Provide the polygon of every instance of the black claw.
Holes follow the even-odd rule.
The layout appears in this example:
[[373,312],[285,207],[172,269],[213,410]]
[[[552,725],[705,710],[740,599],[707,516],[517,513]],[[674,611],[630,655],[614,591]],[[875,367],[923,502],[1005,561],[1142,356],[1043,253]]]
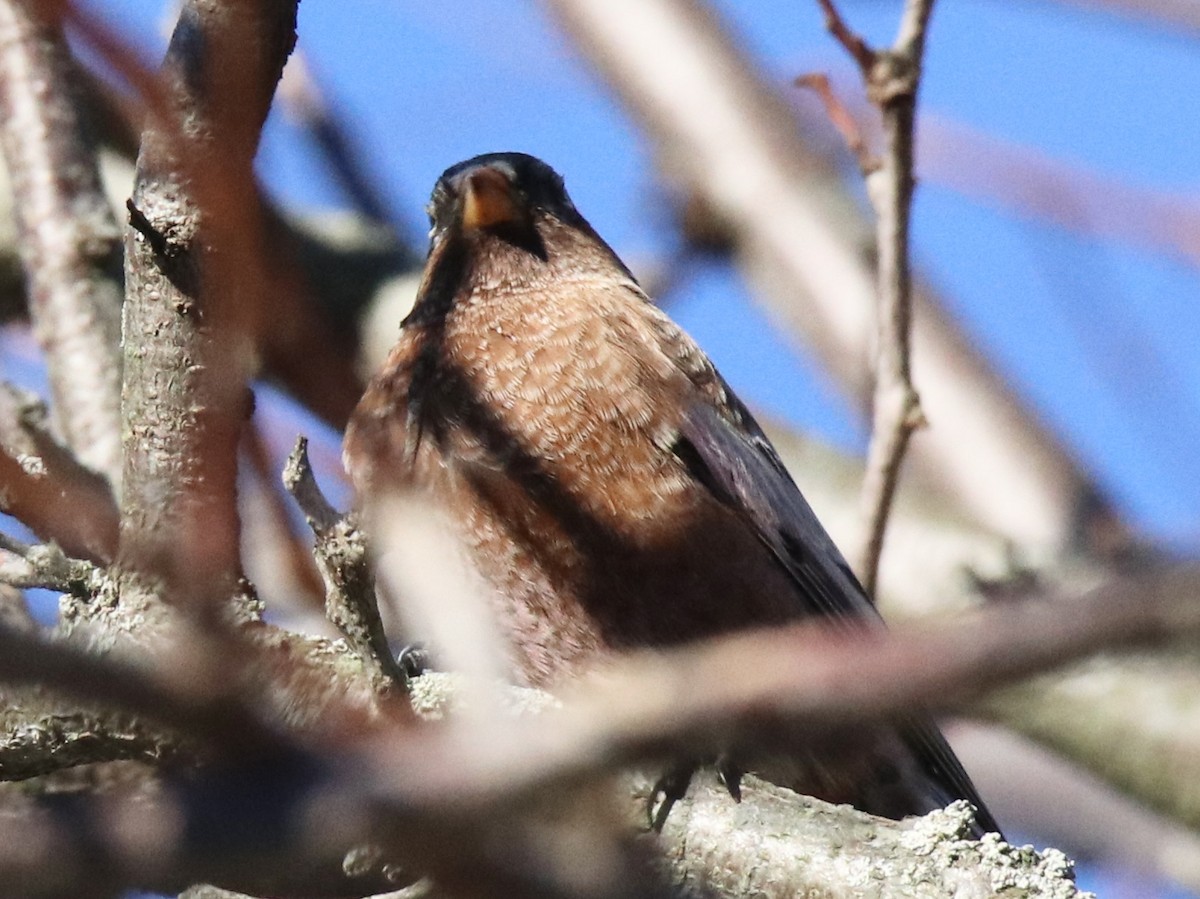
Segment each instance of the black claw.
[[692,777],[697,767],[694,763],[688,763],[668,770],[659,778],[651,795],[648,807],[649,821],[651,828],[656,832],[661,832],[669,814],[675,803],[684,798],[690,785]]
[[736,803],[741,801],[741,782],[744,772],[732,759],[722,756],[716,761],[716,769],[719,780],[729,793]]
[[429,654],[424,644],[417,642],[406,646],[398,653],[397,660],[407,677],[412,678],[418,677],[430,668],[430,659]]

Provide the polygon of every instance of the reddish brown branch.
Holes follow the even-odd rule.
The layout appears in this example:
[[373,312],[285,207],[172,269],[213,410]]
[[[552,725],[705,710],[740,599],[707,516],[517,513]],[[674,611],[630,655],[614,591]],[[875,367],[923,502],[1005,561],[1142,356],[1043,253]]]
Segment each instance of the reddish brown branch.
[[119,487],[121,474],[120,359],[121,252],[120,232],[100,183],[95,152],[80,117],[79,75],[56,20],[41,16],[36,4],[22,0],[0,1],[0,141],[13,187],[21,256],[27,279],[33,328],[45,355],[53,395],[55,419],[68,447],[87,465]]
[[72,453],[57,443],[47,430],[45,409],[36,398],[18,391],[8,385],[0,384],[0,509],[20,520],[44,540],[53,540],[70,555],[98,562],[110,562],[116,552],[118,511],[108,484],[103,477],[80,465]]
[[868,78],[876,61],[876,53],[861,36],[852,30],[845,21],[832,0],[817,0],[824,14],[826,28],[830,33],[846,50],[862,71],[864,78]]
[[865,138],[857,122],[846,106],[833,91],[828,77],[822,73],[810,73],[797,77],[794,82],[797,86],[812,90],[819,98],[831,122],[855,157],[864,176],[868,175],[879,168],[879,162],[869,151]]

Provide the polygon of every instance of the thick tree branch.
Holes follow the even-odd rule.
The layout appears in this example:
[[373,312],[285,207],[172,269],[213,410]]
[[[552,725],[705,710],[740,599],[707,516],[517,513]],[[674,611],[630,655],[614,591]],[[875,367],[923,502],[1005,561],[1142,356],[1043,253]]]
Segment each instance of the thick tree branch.
[[248,410],[246,381],[253,368],[255,316],[264,308],[261,210],[257,207],[251,164],[274,88],[295,38],[296,0],[266,0],[237,4],[193,0],[184,5],[162,71],[169,90],[166,109],[157,108],[143,137],[126,248],[125,379],[124,383],[126,492],[121,531],[123,565],[140,576],[173,580],[172,594],[184,599],[198,584],[209,597],[232,594],[240,569],[236,501],[237,445]]
[[22,780],[81,765],[123,760],[133,760],[156,764],[179,756],[179,742],[166,732],[149,729],[129,717],[70,708],[29,691],[5,692],[0,695],[8,708],[0,716],[0,781],[7,782]]
[[80,78],[57,23],[44,16],[32,0],[0,1],[0,139],[13,188],[21,254],[28,284],[33,328],[45,353],[53,394],[55,420],[66,442],[83,464],[104,475],[119,493],[121,470],[120,382],[121,258],[120,232],[100,183],[95,150],[82,125],[78,86]]

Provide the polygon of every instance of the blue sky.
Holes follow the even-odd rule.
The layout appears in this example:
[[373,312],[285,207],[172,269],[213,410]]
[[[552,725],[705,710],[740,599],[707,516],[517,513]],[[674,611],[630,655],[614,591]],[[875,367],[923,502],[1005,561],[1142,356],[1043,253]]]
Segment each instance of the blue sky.
[[[1135,522],[1150,534],[1188,552],[1200,536],[1200,468],[1191,449],[1200,444],[1197,273],[1193,267],[1143,250],[1098,243],[1044,224],[1029,223],[932,183],[918,193],[915,214],[916,255],[922,269],[950,300],[952,313]],[[563,172],[578,205],[622,254],[634,259],[662,252],[668,241],[654,198],[647,149],[633,127],[534,4],[468,0],[443,5],[359,0],[351,17],[342,3],[308,0],[301,6],[301,45],[352,125],[400,220],[418,224],[428,188],[444,167],[476,152],[516,148],[543,156]],[[1180,99],[1200,94],[1200,54],[1188,39],[1111,15],[1091,15],[1046,1],[960,0],[939,5],[931,36],[923,101],[929,111],[1126,181],[1186,196],[1198,194],[1194,149],[1197,122]],[[863,447],[863,425],[799,348],[773,334],[732,272],[711,266],[697,273],[674,301],[672,312],[703,342],[735,385],[757,404],[850,449]],[[734,3],[717,4],[781,85],[801,71],[829,70],[842,93],[854,91],[858,79],[821,27],[814,2]],[[265,179],[288,201],[308,206],[338,205],[341,199],[285,123],[276,121],[262,156]],[[897,3],[846,3],[847,16],[874,41],[889,40],[897,17]]]
[[[950,302],[950,311],[1144,533],[1181,551],[1194,553],[1200,536],[1200,311],[1196,267],[1143,249],[1096,242],[925,182],[917,195],[914,230],[918,265]],[[399,222],[420,234],[428,189],[445,166],[479,152],[513,149],[541,155],[562,172],[580,210],[630,260],[661,254],[671,243],[654,197],[648,147],[587,68],[528,0],[458,0],[449,4],[385,0],[303,0],[299,41],[317,75],[348,121]],[[922,102],[927,111],[1133,184],[1192,199],[1200,197],[1196,144],[1200,143],[1200,35],[1189,38],[1125,18],[1043,0],[943,0],[933,17]],[[670,309],[712,354],[736,388],[757,405],[850,450],[864,447],[864,427],[803,350],[775,335],[731,271],[710,265],[694,273]],[[844,95],[857,89],[857,76],[824,32],[814,0],[721,0],[715,3],[781,86],[803,71],[826,70]],[[343,201],[294,129],[277,115],[271,122],[260,161],[264,178],[284,203],[306,208],[339,206]],[[93,0],[155,54],[163,43],[163,0]],[[874,42],[891,41],[900,3],[842,1],[845,15]]]

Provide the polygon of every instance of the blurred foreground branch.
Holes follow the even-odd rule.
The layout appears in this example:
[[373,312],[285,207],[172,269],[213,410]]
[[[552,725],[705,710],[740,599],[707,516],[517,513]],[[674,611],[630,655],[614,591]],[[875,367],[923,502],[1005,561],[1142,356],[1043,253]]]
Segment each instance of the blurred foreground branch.
[[121,472],[121,362],[119,346],[121,325],[121,235],[100,182],[94,147],[83,126],[78,72],[57,22],[48,13],[49,5],[23,0],[0,1],[0,137],[12,186],[21,254],[31,300],[29,307],[36,334],[44,352],[54,399],[56,425],[81,463],[105,477],[119,495]]

